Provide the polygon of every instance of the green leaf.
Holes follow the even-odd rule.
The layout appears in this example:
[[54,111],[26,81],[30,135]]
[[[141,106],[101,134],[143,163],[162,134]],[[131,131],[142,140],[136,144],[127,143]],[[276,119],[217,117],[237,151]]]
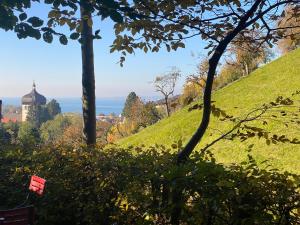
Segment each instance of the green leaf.
[[45,0],[45,3],[48,4],[53,4],[54,0]]
[[61,44],[66,45],[68,44],[68,40],[66,36],[65,35],[61,35],[63,36],[60,36],[59,40]]
[[80,36],[80,34],[76,32],[75,32],[70,35],[70,39],[75,40],[77,40]]
[[48,43],[52,43],[53,39],[53,37],[52,33],[48,32],[45,32],[43,35],[43,40]]
[[19,15],[19,19],[22,21],[26,20],[27,18],[27,14],[26,13],[22,13]]
[[110,14],[110,17],[114,22],[118,23],[122,23],[123,22],[123,18],[121,14],[116,11],[114,11]]
[[100,33],[100,29],[99,29],[95,31],[95,36],[98,36]]
[[43,20],[39,19],[41,18],[35,17],[31,17],[26,21],[29,23],[34,27],[39,27],[43,25]]

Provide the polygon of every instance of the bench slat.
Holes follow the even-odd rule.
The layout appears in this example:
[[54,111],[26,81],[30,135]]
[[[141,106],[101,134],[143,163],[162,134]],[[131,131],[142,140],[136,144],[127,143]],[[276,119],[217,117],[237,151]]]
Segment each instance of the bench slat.
[[0,213],[0,225],[32,225],[34,220],[34,210],[33,206],[29,206],[29,207],[20,208],[16,209],[6,210],[1,210]]

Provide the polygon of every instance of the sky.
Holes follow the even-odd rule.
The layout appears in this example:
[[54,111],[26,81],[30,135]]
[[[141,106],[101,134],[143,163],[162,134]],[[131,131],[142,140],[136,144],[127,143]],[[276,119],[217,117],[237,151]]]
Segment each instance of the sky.
[[[81,55],[79,43],[71,40],[67,46],[60,45],[56,37],[52,44],[48,44],[40,40],[31,39],[31,38],[19,40],[15,33],[0,30],[0,97],[20,97],[31,91],[33,81],[35,81],[38,91],[48,97],[77,97],[81,96]],[[114,39],[113,23],[108,20],[101,22],[99,18],[94,18],[94,22],[96,27],[101,29],[101,33],[102,39],[94,41],[94,47],[96,83],[96,95],[98,98],[107,97],[122,97],[127,96],[129,92],[134,91],[140,96],[158,96],[151,82],[155,77],[168,71],[174,66],[178,67],[182,72],[182,76],[176,88],[176,93],[180,92],[186,76],[192,73],[196,70],[196,65],[200,58],[205,56],[204,43],[199,37],[194,38],[187,41],[185,49],[180,49],[175,52],[168,53],[164,48],[158,53],[145,53],[137,50],[135,55],[128,55],[123,68],[117,63],[121,53],[109,53],[110,47]],[[33,15],[37,15],[43,18],[47,15],[48,9],[40,5],[34,5],[28,14]]]

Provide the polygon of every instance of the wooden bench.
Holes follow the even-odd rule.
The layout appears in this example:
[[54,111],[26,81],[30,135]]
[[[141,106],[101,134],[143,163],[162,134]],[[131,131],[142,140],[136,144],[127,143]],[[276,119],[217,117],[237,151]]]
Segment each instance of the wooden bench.
[[33,225],[34,219],[34,207],[32,206],[28,206],[26,207],[8,210],[0,210],[0,225]]

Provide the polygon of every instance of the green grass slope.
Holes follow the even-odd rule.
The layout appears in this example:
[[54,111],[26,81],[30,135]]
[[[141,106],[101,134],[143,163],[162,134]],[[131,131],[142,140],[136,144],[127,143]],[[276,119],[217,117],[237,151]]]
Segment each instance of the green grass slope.
[[[235,116],[243,116],[255,108],[274,100],[278,96],[288,97],[297,90],[300,90],[300,48],[258,69],[250,75],[235,82],[215,92],[213,96],[214,104],[219,108],[223,109],[229,114]],[[285,170],[296,173],[300,173],[300,145],[286,144],[275,144],[267,145],[265,140],[256,138],[252,138],[244,142],[227,140],[223,140],[211,147],[211,151],[215,154],[217,161],[221,163],[238,163],[247,158],[247,146],[254,144],[252,154],[258,162],[268,160],[271,165],[281,170]],[[193,133],[199,124],[202,112],[199,110],[188,111],[189,106],[171,115],[172,116],[153,125],[132,136],[120,140],[118,144],[123,146],[143,144],[147,146],[158,144],[170,145],[181,138],[185,144]],[[300,125],[294,125],[287,128],[279,121],[271,121],[263,126],[261,120],[250,124],[265,128],[273,134],[283,134],[291,138],[296,138],[300,139]],[[217,117],[212,117],[210,125],[203,140],[197,148],[198,149],[217,138],[222,133],[229,130],[233,125],[231,122],[222,122]],[[300,96],[296,97],[295,105],[300,105]]]

